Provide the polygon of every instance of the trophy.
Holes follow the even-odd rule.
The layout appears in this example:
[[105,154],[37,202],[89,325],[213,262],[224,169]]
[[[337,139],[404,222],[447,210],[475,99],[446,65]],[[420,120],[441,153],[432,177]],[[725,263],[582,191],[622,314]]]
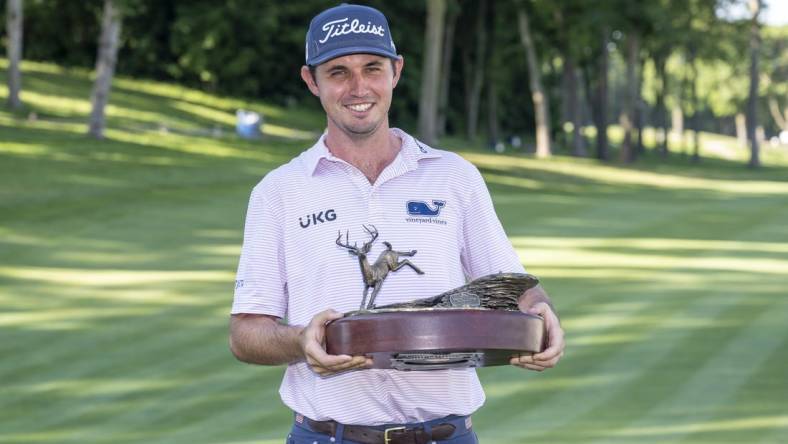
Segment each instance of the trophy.
[[538,279],[530,274],[516,273],[501,273],[485,276],[436,296],[400,303],[377,306],[373,303],[387,275],[407,266],[419,274],[424,273],[408,259],[399,261],[401,257],[414,257],[416,250],[402,252],[394,250],[390,243],[383,242],[386,248],[374,263],[370,264],[366,257],[379,234],[376,228],[363,226],[371,239],[360,247],[356,244],[350,245],[347,231],[343,244],[341,230],[335,243],[358,258],[365,286],[360,309],[347,313],[341,318],[328,323],[326,327],[326,351],[331,354],[364,355],[373,358],[373,368],[405,370],[429,370],[476,367],[508,364],[512,356],[541,352],[544,347],[544,326],[542,317],[520,312],[517,299],[527,290],[538,285]]

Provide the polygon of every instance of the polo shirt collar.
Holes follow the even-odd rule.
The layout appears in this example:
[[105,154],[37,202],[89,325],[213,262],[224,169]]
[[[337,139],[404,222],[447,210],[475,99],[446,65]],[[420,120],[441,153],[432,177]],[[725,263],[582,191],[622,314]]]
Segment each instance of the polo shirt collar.
[[[406,165],[409,171],[418,168],[418,160],[443,157],[440,152],[418,140],[399,128],[391,128],[390,131],[402,140],[402,144],[399,156]],[[315,174],[320,166],[323,162],[342,161],[331,153],[325,143],[325,132],[312,147],[303,153],[303,159],[307,174],[311,176]]]

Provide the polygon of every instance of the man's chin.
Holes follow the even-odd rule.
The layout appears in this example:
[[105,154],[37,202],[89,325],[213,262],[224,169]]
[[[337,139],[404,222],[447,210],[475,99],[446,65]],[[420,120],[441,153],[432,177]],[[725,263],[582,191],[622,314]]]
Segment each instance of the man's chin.
[[377,131],[380,126],[380,122],[376,124],[358,125],[348,125],[344,126],[345,131],[350,135],[359,138],[363,138],[372,136]]

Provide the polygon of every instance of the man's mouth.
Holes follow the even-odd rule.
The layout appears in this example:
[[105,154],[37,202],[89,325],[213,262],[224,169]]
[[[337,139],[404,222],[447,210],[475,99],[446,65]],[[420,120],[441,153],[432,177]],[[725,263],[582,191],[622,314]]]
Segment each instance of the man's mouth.
[[353,104],[345,105],[345,106],[353,111],[358,112],[364,112],[368,110],[374,104],[370,103],[361,103],[357,104]]

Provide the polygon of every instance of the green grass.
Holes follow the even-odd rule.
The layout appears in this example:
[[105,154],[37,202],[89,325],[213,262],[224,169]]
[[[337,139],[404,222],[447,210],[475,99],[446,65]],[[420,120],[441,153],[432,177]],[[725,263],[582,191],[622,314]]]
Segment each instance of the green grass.
[[[227,320],[248,192],[264,173],[301,151],[324,122],[318,113],[214,96],[169,85],[120,78],[113,91],[107,140],[98,141],[83,137],[90,84],[88,73],[28,62],[24,67],[25,113],[0,112],[0,440],[4,443],[280,443],[291,421],[277,394],[283,368],[251,366],[235,362],[227,348]],[[528,270],[541,277],[557,303],[567,334],[567,354],[557,368],[541,374],[504,367],[479,370],[489,398],[473,420],[483,443],[577,443],[600,442],[775,443],[788,441],[788,415],[786,409],[788,362],[788,170],[777,152],[761,172],[710,154],[699,166],[677,155],[663,162],[651,154],[631,168],[563,157],[539,161],[523,155],[500,156],[449,140],[480,167],[488,181],[501,219]],[[262,142],[243,141],[230,134],[235,108],[262,110],[272,127]],[[216,126],[223,131],[217,138],[202,133]]]

